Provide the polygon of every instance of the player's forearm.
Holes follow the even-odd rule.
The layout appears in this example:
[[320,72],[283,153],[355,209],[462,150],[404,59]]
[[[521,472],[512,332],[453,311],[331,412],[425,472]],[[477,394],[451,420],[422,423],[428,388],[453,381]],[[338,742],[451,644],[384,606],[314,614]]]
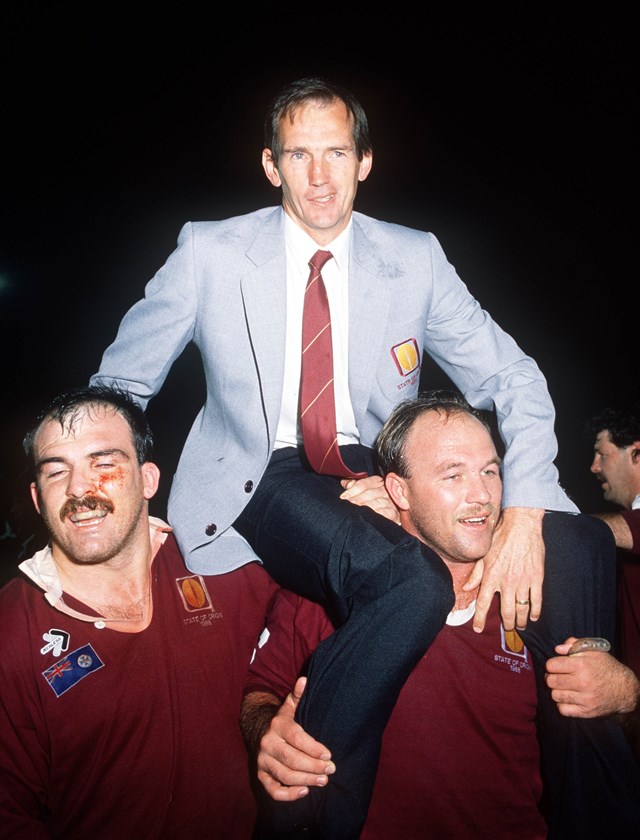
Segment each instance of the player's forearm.
[[256,756],[260,746],[260,741],[267,730],[271,721],[280,708],[281,702],[276,695],[265,691],[254,691],[248,693],[243,700],[240,717],[240,726],[247,749],[252,756]]
[[633,540],[631,530],[623,517],[618,513],[608,512],[592,514],[606,523],[612,531],[617,547],[628,550],[633,549]]

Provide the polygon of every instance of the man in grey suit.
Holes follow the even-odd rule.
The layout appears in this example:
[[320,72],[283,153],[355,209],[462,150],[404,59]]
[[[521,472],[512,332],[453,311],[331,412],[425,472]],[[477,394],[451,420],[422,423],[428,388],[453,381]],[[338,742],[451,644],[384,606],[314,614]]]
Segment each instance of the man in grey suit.
[[202,355],[208,397],[188,435],[171,489],[168,514],[189,569],[207,574],[226,573],[259,558],[280,584],[327,605],[340,628],[315,652],[299,717],[306,730],[331,748],[342,775],[316,803],[325,837],[356,837],[365,815],[384,726],[407,675],[443,625],[453,602],[451,577],[439,558],[398,526],[361,505],[343,503],[339,475],[317,475],[309,465],[301,438],[298,407],[303,300],[311,256],[320,248],[331,253],[322,271],[331,310],[337,439],[344,461],[355,472],[369,474],[353,492],[365,494],[379,483],[372,460],[376,435],[395,404],[418,391],[422,357],[428,352],[474,407],[494,410],[504,446],[504,514],[489,555],[468,587],[474,588],[482,575],[474,626],[480,633],[495,591],[500,591],[504,627],[523,626],[540,614],[544,551],[541,533],[544,510],[578,511],[559,485],[555,465],[554,408],[539,368],[475,301],[432,234],[382,222],[352,211],[358,185],[368,177],[374,160],[365,112],[352,93],[319,79],[301,79],[287,86],[274,100],[266,119],[262,166],[271,185],[282,190],[282,205],[215,222],[187,223],[179,234],[178,246],[125,317],[92,382],[115,382],[130,391],[143,406],[159,391],[173,362],[192,341]]

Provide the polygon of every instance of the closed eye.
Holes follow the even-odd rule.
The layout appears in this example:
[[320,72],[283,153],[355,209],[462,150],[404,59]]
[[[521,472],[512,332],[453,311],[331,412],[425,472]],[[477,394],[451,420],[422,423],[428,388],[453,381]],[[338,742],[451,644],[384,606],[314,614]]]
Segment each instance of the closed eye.
[[48,471],[43,473],[43,479],[51,479],[59,477],[65,474],[68,471],[64,468]]

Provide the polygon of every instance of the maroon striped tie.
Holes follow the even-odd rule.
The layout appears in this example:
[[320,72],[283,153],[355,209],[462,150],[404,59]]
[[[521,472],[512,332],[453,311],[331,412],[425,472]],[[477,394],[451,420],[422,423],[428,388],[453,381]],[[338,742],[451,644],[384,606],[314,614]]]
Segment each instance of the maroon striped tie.
[[322,268],[333,255],[328,251],[318,250],[309,262],[311,270],[305,293],[302,334],[302,367],[300,393],[301,425],[304,448],[314,472],[346,478],[361,478],[367,473],[354,473],[343,462],[337,442],[330,310],[324,282],[321,273]]

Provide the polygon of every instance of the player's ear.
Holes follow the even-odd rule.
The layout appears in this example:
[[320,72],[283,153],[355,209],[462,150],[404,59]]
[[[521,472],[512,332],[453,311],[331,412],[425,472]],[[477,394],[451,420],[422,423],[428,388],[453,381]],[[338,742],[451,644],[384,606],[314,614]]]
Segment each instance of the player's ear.
[[160,471],[156,464],[152,462],[146,462],[141,465],[141,469],[143,484],[144,499],[150,500],[156,493],[159,485]]
[[395,473],[389,472],[384,480],[386,489],[389,496],[399,510],[408,510],[410,506],[407,494],[407,483],[405,479]]
[[36,482],[32,482],[30,485],[30,491],[32,500],[35,508],[39,515],[41,513],[40,509],[39,496],[38,490]]

